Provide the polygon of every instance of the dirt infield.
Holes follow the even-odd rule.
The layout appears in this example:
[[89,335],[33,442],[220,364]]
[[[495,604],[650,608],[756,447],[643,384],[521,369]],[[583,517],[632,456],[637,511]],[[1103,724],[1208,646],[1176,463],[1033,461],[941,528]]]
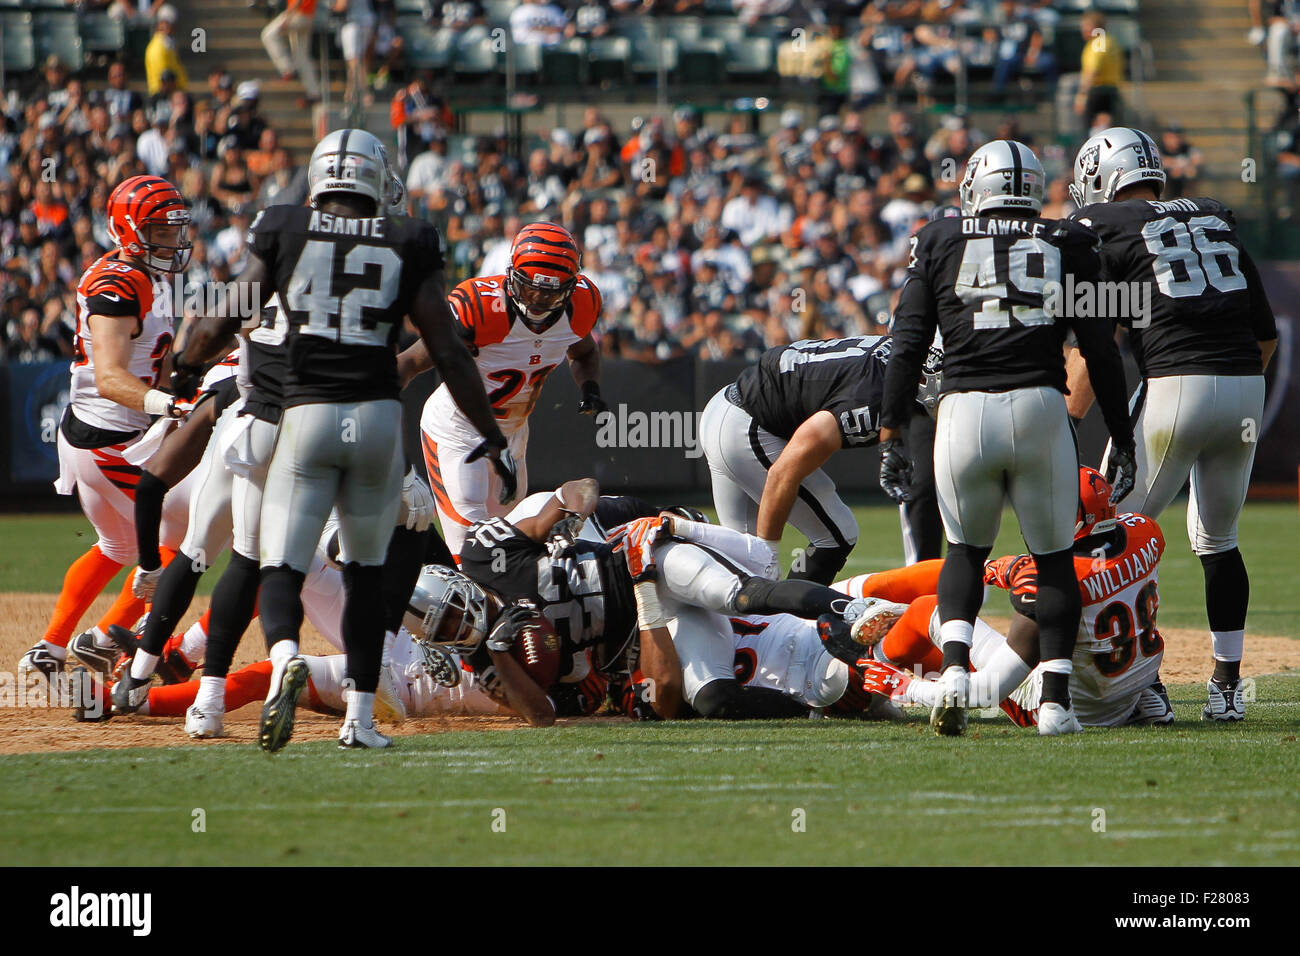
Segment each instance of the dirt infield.
[[[151,746],[246,744],[255,742],[259,709],[253,704],[227,715],[225,724],[228,737],[220,741],[195,742],[183,735],[180,718],[121,717],[102,723],[76,723],[69,709],[29,707],[0,707],[0,754],[5,754]],[[56,595],[0,593],[0,671],[13,672],[22,653],[42,634]],[[1162,630],[1167,644],[1160,675],[1168,683],[1203,681],[1208,671],[1209,641],[1206,633],[1187,629]],[[1256,676],[1300,669],[1300,640],[1248,634],[1245,673]],[[508,729],[523,726],[523,721],[504,717],[448,717],[409,720],[399,727],[385,730],[402,736],[458,730]],[[300,711],[295,724],[294,741],[334,739],[339,728],[339,718]],[[242,667],[264,657],[264,640],[259,624],[255,621],[235,657],[234,668]],[[306,623],[302,647],[307,654],[327,654],[337,652]],[[83,621],[83,627],[95,622],[111,605],[114,595],[101,596]],[[196,598],[186,619],[187,626],[207,608],[207,597]],[[1006,619],[988,618],[991,625],[1005,632]]]

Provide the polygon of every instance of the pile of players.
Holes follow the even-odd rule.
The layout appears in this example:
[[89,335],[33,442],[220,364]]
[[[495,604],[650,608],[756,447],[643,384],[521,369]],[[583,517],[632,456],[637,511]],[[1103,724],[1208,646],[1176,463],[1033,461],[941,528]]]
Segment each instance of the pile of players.
[[[250,263],[212,314],[196,320],[175,352],[166,277],[186,265],[188,212],[176,189],[156,177],[134,177],[115,188],[107,209],[117,247],[82,276],[71,403],[59,430],[60,491],[78,493],[100,541],[70,568],[49,629],[19,668],[51,678],[70,652],[99,678],[107,714],[181,715],[192,738],[222,736],[226,711],[262,699],[259,744],[274,752],[289,740],[298,704],[344,714],[341,747],[388,747],[374,718],[505,712],[545,725],[562,716],[622,713],[639,718],[774,718],[819,711],[899,718],[896,702],[927,705],[937,733],[961,734],[970,708],[997,707],[1046,736],[1097,726],[1173,722],[1161,681],[1157,570],[1165,542],[1155,521],[1190,475],[1189,538],[1204,567],[1215,664],[1203,716],[1222,721],[1244,717],[1240,672],[1249,580],[1235,538],[1254,453],[1240,422],[1263,414],[1263,372],[1276,340],[1273,315],[1228,210],[1211,199],[1158,201],[1164,178],[1155,144],[1141,131],[1115,127],[1088,140],[1076,159],[1074,221],[1042,220],[1043,166],[1024,144],[999,139],[972,155],[960,186],[961,206],[918,230],[890,336],[800,342],[772,351],[709,401],[700,424],[720,526],[692,510],[602,494],[589,477],[526,497],[527,420],[547,376],[567,357],[586,415],[604,413],[595,340],[601,293],[580,271],[579,246],[561,226],[535,222],[516,236],[507,274],[469,279],[445,295],[440,237],[431,225],[392,213],[404,192],[381,143],[360,129],[329,133],[310,159],[308,205],[262,209],[249,230]],[[934,484],[948,557],[835,582],[857,541],[857,526],[822,467],[836,451],[880,445],[882,488],[904,504]],[[1149,313],[1106,316],[1060,306],[1060,290],[1105,282],[1152,283]],[[400,388],[429,366],[443,376],[420,421],[428,486],[403,457]],[[1079,465],[1069,418],[1085,414],[1095,392],[1111,436],[1104,473]],[[511,651],[531,628],[559,643],[559,673],[542,687]],[[175,635],[203,572],[228,545],[232,556],[201,622]],[[105,583],[134,559],[139,563],[109,615],[74,639],[71,631]],[[988,560],[1005,500],[1016,510],[1028,553]],[[268,661],[230,675],[238,641],[256,613],[266,634]],[[1014,617],[1005,637],[977,618],[986,584],[1008,590]],[[1124,326],[1143,377],[1130,412],[1114,327]],[[318,659],[298,652],[304,613],[342,654]],[[810,539],[783,579],[777,546],[788,522]],[[407,316],[421,340],[399,355],[393,345]]]

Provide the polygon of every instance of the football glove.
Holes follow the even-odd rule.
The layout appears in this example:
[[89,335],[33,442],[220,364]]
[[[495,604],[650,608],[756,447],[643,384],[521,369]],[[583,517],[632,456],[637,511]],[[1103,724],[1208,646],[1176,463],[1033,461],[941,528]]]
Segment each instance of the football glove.
[[1107,456],[1105,479],[1112,485],[1111,504],[1119,504],[1135,487],[1136,471],[1135,448],[1131,443],[1125,446],[1112,445]]
[[195,396],[202,381],[202,368],[183,363],[178,356],[174,361],[169,383],[171,394],[182,400],[192,400]]
[[495,437],[486,439],[473,449],[465,460],[467,464],[486,456],[490,458],[493,466],[503,485],[499,498],[499,503],[504,505],[513,500],[517,492],[518,482],[515,463],[506,443],[504,436],[499,433]]
[[869,658],[863,658],[856,662],[863,679],[863,689],[870,693],[881,695],[893,701],[907,702],[906,690],[914,678],[911,674],[888,663]]
[[132,595],[140,600],[151,601],[153,597],[158,581],[164,569],[162,565],[150,571],[137,567],[132,579]]
[[505,608],[486,638],[486,646],[490,651],[508,652],[524,629],[531,623],[537,612],[535,606],[530,602],[521,599]]
[[985,565],[985,584],[992,584],[1008,591],[1011,605],[1016,612],[1031,619],[1036,619],[1037,569],[1032,556],[1025,554],[1014,556],[1005,556]]
[[608,405],[601,397],[599,384],[595,381],[585,381],[581,387],[581,395],[578,407],[578,413],[586,415],[597,415],[608,410]]
[[657,567],[653,553],[653,548],[663,531],[663,522],[660,516],[643,517],[629,522],[611,536],[610,542],[614,547],[614,551],[623,551],[633,582],[652,581],[657,577]]
[[405,515],[404,528],[422,533],[430,527],[435,511],[435,503],[433,495],[429,487],[420,477],[413,466],[404,478],[401,495],[402,505]]
[[912,478],[912,464],[906,453],[901,439],[886,439],[880,443],[880,472],[879,479],[882,490],[896,503],[903,503],[911,499],[910,485]]

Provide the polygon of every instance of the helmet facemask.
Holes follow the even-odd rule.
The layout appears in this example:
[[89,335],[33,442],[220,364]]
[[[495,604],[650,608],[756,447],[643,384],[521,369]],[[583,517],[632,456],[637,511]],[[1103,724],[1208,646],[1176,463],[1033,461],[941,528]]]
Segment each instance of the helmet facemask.
[[565,280],[558,276],[541,273],[531,277],[519,269],[511,268],[507,275],[507,292],[530,326],[542,324],[554,313],[566,305],[576,285],[576,277],[572,276]]
[[155,271],[174,274],[184,272],[188,265],[192,254],[193,244],[187,233],[191,221],[187,211],[170,210],[167,222],[149,221],[137,225],[127,217],[137,237],[137,242],[131,245],[138,245],[149,267]]

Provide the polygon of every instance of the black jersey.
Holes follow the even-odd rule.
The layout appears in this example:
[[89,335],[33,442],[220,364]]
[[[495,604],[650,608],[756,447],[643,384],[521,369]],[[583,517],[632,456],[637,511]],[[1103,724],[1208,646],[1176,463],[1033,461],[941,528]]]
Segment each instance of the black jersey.
[[460,555],[460,570],[472,579],[496,592],[508,601],[526,597],[549,619],[564,643],[566,661],[572,658],[571,651],[602,644],[612,655],[636,634],[636,613],[631,580],[624,561],[604,542],[570,541],[559,536],[539,544],[501,518],[491,518],[471,525]]
[[889,336],[864,336],[820,341],[804,340],[766,351],[757,364],[744,370],[736,382],[739,404],[762,428],[779,437],[789,440],[800,425],[818,411],[829,411],[837,418],[844,448],[875,444],[878,439],[879,419],[891,342]]
[[248,414],[273,424],[279,424],[284,400],[284,384],[288,373],[285,343],[287,326],[281,324],[281,312],[275,304],[262,308],[259,327],[249,332],[245,341],[246,366],[249,391],[239,414]]
[[1093,310],[1064,307],[1063,295],[1096,286],[1100,272],[1097,235],[1079,223],[1038,218],[964,216],[933,220],[912,238],[912,254],[893,322],[893,354],[887,370],[882,427],[902,428],[911,416],[923,361],[937,328],[943,336],[944,362],[941,393],[1047,387],[1066,392],[1063,345],[1072,330],[1088,363],[1094,389],[1112,435],[1125,444],[1132,436],[1127,414],[1123,372],[1109,319],[1092,315]]
[[340,217],[301,206],[278,205],[266,208],[250,226],[250,244],[254,253],[265,262],[273,291],[278,294],[286,328],[287,372],[284,382],[284,406],[321,402],[355,402],[397,398],[399,391],[394,345],[420,283],[444,265],[438,235],[432,224],[404,216]]
[[1130,340],[1137,363],[1145,378],[1185,374],[1257,375],[1263,373],[1258,341],[1276,338],[1276,324],[1256,268],[1237,235],[1233,212],[1213,198],[1179,198],[1166,202],[1139,199],[1093,204],[1078,211],[1073,218],[1094,230],[1102,240],[1101,257],[1104,280],[1148,288],[1144,298],[1151,304],[1141,315],[1119,316],[1120,323],[1130,328]]

